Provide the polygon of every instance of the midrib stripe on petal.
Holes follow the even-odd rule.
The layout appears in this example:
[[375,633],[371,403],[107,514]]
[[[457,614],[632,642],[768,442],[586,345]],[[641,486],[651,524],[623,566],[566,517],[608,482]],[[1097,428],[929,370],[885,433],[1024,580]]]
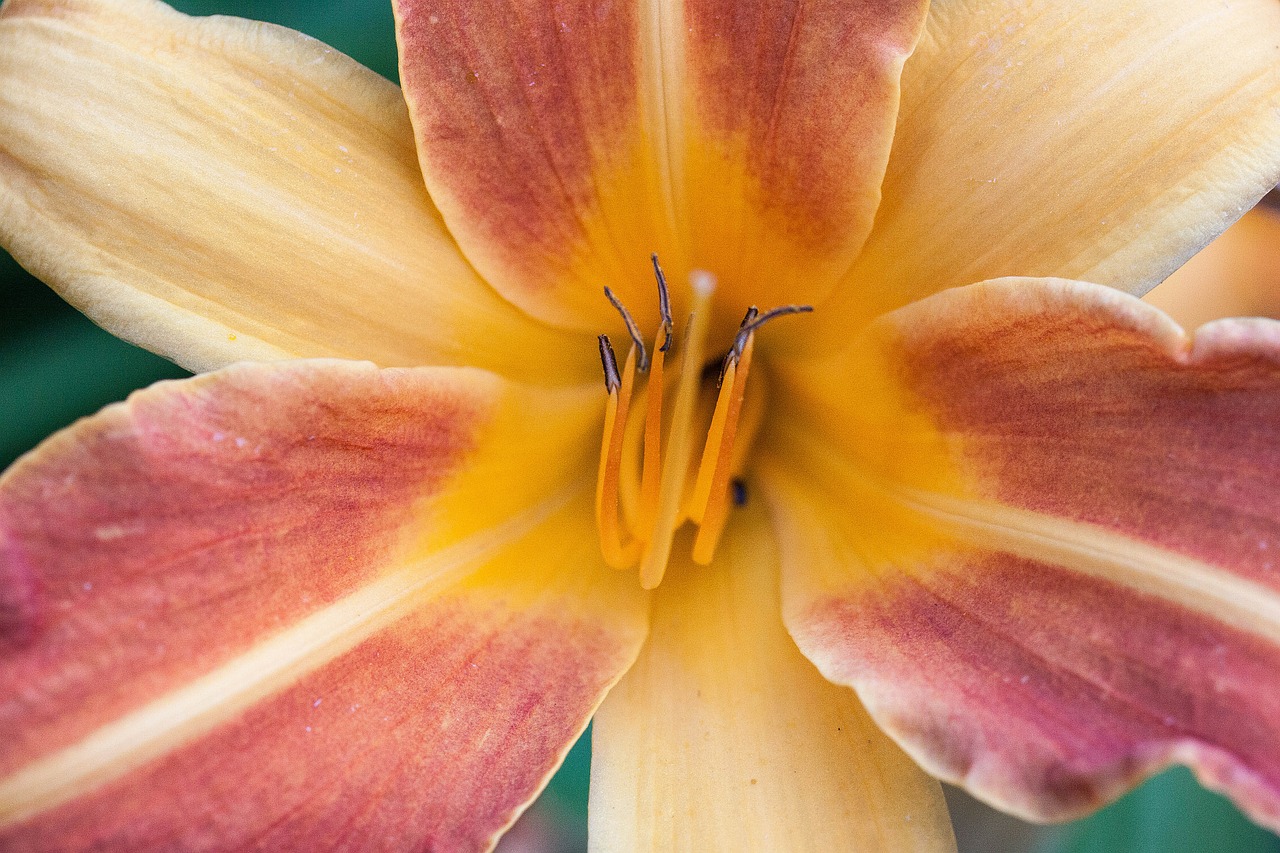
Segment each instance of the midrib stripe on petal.
[[[676,239],[683,242],[687,236],[680,226],[687,211],[684,195],[684,103],[682,99],[684,55],[684,2],[665,0],[648,0],[641,5],[640,32],[644,90],[641,95],[648,121],[647,131],[658,168],[667,220],[672,226]],[[682,260],[688,249],[688,245],[681,245],[678,259],[666,258],[668,265],[673,260]]]
[[939,523],[948,533],[969,544],[1059,566],[1153,595],[1280,643],[1280,594],[1216,566],[1091,525],[989,501],[955,497],[893,485],[887,489],[899,502]]
[[506,546],[522,538],[568,502],[577,488],[537,505],[503,524],[471,536],[418,561],[404,564],[353,593],[329,605],[191,683],[97,729],[78,742],[20,768],[0,782],[0,827],[8,826],[65,803],[187,743],[330,662],[414,610],[424,595],[459,580]]

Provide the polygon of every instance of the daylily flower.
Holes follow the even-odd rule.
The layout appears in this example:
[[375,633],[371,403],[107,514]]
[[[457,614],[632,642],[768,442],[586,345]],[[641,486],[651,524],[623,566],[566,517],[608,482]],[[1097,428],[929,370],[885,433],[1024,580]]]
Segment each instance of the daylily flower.
[[[235,19],[191,19],[147,0],[7,0],[0,15],[0,240],[19,260],[107,329],[205,374],[149,388],[45,441],[0,480],[0,828],[6,848],[487,848],[537,793],[594,712],[591,839],[594,849],[934,850],[953,845],[936,775],[1022,816],[1055,820],[1091,810],[1170,761],[1183,761],[1263,824],[1280,828],[1280,326],[1268,321],[1217,321],[1193,337],[1139,299],[1280,180],[1280,6],[1269,0],[1087,0],[1083,2],[583,2],[399,0],[396,8],[403,91],[303,35]],[[754,328],[744,315],[795,304],[815,309]],[[617,347],[601,388],[596,335]],[[649,254],[665,268],[671,311],[664,311]]]

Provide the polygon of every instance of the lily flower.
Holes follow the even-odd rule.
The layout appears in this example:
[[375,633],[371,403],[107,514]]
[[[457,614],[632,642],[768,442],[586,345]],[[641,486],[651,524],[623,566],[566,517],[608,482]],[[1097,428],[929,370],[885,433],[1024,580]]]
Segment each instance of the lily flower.
[[1270,0],[982,0],[588,2],[396,0],[402,90],[304,35],[239,19],[186,17],[150,0],[7,0],[0,12],[0,243],[101,326],[202,374],[153,386],[46,440],[0,479],[0,842],[7,849],[488,849],[539,791],[594,713],[590,832],[593,850],[947,850],[954,844],[937,776],[1018,815],[1050,821],[1088,812],[1170,762],[1184,762],[1263,825],[1280,829],[1280,326],[1263,320],[1215,321],[1191,335],[1139,299],[1280,181],[1280,6]]

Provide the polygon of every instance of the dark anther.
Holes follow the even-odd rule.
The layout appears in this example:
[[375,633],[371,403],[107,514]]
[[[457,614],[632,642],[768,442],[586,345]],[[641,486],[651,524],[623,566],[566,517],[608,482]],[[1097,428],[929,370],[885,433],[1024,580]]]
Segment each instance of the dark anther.
[[637,352],[636,369],[642,373],[648,370],[649,364],[648,355],[639,329],[630,314],[612,291],[606,285],[604,289],[605,295],[622,317]]
[[620,388],[621,380],[614,351],[607,335],[600,335],[598,338],[599,350],[603,368],[607,392],[611,394]]
[[665,276],[660,266],[657,254],[653,252],[651,259],[657,283],[659,295],[659,308],[664,334],[664,340],[660,348],[663,353],[668,352],[673,341],[673,321],[671,313],[668,288]]
[[[716,383],[717,388],[721,387],[726,372],[730,364],[738,362],[742,352],[741,348],[745,346],[745,339],[743,331],[754,322],[759,313],[756,306],[751,306],[745,313],[744,317],[740,324],[738,336],[736,337],[733,345],[720,362]],[[741,347],[739,345],[739,338],[741,338]]]
[[748,497],[746,482],[741,478],[734,478],[731,482],[733,504],[740,507],[746,505]]
[[813,312],[813,307],[805,305],[788,305],[772,309],[757,316],[753,316],[754,308],[748,310],[748,318],[744,320],[735,338],[730,354],[735,360],[740,357],[750,334],[767,322],[778,317],[792,314]]

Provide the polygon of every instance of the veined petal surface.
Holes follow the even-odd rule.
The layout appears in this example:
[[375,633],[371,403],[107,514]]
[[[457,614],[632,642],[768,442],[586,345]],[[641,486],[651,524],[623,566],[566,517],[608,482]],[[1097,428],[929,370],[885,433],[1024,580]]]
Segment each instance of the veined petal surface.
[[904,72],[901,111],[874,232],[836,297],[818,313],[825,345],[841,340],[851,326],[945,288],[1008,275],[1056,276],[1099,282],[1139,295],[1157,284],[1235,220],[1280,179],[1280,7],[1269,0],[1205,3],[1198,0],[1090,0],[1065,4],[1046,0],[942,0],[932,3],[925,34]]
[[397,87],[330,48],[288,29],[230,18],[188,18],[153,0],[7,0],[0,15],[0,239],[18,260],[107,330],[198,371],[242,360],[340,355],[392,365],[473,364],[552,381],[578,378],[591,362],[556,334],[525,317],[484,284],[462,257],[422,186],[407,112]]
[[[609,686],[633,659],[644,634],[644,598],[595,557],[589,489],[564,462],[592,452],[598,402],[578,393],[525,390],[482,371],[444,368],[387,369],[335,360],[239,365],[187,381],[157,385],[59,434],[18,462],[0,482],[0,724],[9,735],[0,753],[0,845],[25,849],[266,847],[296,849],[437,847],[486,850],[552,773]],[[525,482],[486,506],[475,501],[475,480],[514,475],[518,463]]]
[[669,265],[670,219],[663,197],[662,158],[657,140],[645,130],[661,116],[661,94],[644,83],[659,72],[648,66],[641,33],[651,24],[638,2],[606,4],[583,0],[552,4],[541,0],[394,0],[402,81],[415,128],[424,178],[450,229],[471,262],[508,299],[546,321],[593,330],[622,330],[617,317],[600,291],[607,284],[648,324],[656,321],[658,309],[648,254],[661,251]]
[[667,112],[681,116],[671,135],[683,146],[680,182],[675,191],[679,226],[695,266],[712,271],[720,279],[720,303],[737,315],[743,306],[817,302],[826,296],[852,264],[872,227],[897,116],[901,70],[921,32],[928,3],[917,0],[873,0],[869,2],[785,0],[741,4],[735,0],[682,0],[671,5],[686,37],[680,52],[669,52],[665,72],[685,81]]
[[778,554],[761,506],[738,513],[712,566],[697,566],[687,559],[672,568],[655,594],[652,635],[636,664],[606,699],[594,721],[589,843],[593,851],[668,850],[672,851],[835,850],[883,853],[955,850],[941,789],[879,732],[850,690],[827,683],[798,652],[778,619]]
[[790,400],[827,390],[849,370],[882,371],[897,388],[901,432],[930,465],[876,466],[875,433],[861,447],[836,442],[819,408],[798,431],[774,441],[780,460],[766,467],[784,557],[784,619],[803,651],[832,680],[854,686],[874,718],[928,769],[1015,813],[1039,819],[1063,819],[1095,808],[1170,761],[1188,762],[1206,784],[1225,792],[1258,821],[1280,828],[1280,504],[1280,322],[1226,320],[1201,328],[1193,340],[1156,309],[1107,287],[1056,280],[1002,280],[949,291],[887,316],[819,378],[792,377]]
[[900,71],[922,28],[925,4],[919,0],[802,3],[784,0],[745,4],[706,0],[599,2],[396,0],[402,76],[414,121],[427,185],[468,258],[505,296],[546,321],[592,329],[617,328],[617,319],[599,291],[608,284],[650,329],[658,319],[647,255],[657,251],[669,273],[678,316],[683,311],[690,269],[707,269],[717,277],[733,324],[746,304],[774,305],[824,296],[847,269],[867,236],[877,203],[897,110]]

